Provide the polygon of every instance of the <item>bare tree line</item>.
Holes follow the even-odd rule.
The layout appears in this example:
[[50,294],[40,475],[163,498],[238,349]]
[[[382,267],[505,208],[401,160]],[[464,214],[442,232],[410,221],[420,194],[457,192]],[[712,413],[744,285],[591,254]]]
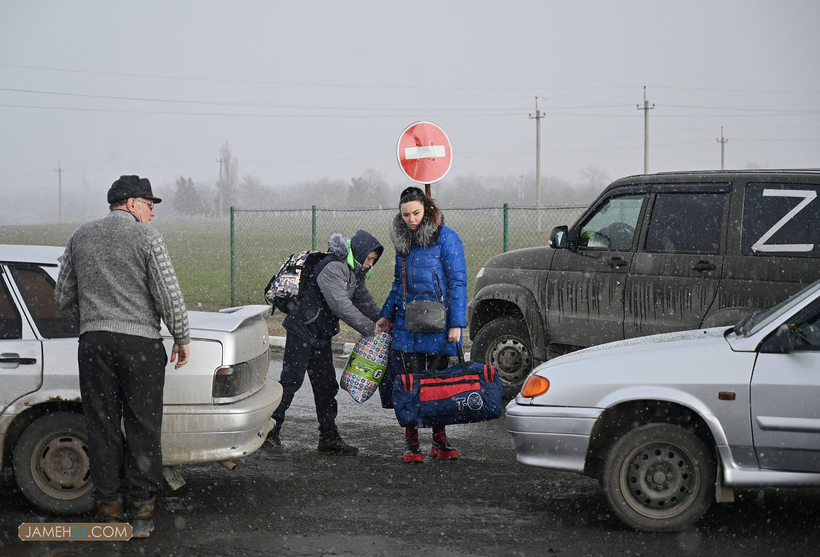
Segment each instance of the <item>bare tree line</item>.
[[[226,141],[219,150],[220,174],[216,180],[205,181],[178,174],[173,183],[163,182],[150,175],[155,194],[163,198],[162,215],[204,218],[227,218],[231,206],[246,209],[308,209],[314,205],[322,209],[335,208],[349,210],[395,207],[400,191],[413,183],[406,179],[390,181],[376,168],[365,168],[360,175],[349,179],[325,178],[289,184],[268,182],[259,176],[241,175],[239,162]],[[99,217],[108,209],[102,196],[110,183],[95,184],[82,177],[79,189],[63,188],[62,206],[58,208],[57,193],[49,188],[18,189],[9,183],[0,196],[0,223],[18,225],[56,223],[60,213],[64,223],[76,223]],[[536,207],[535,171],[516,175],[471,175],[449,176],[432,186],[433,196],[443,208],[499,207],[506,203],[513,207]],[[606,172],[596,166],[588,166],[576,182],[549,176],[542,177],[542,203],[544,207],[586,205],[611,181]],[[90,192],[97,192],[90,198]]]
[[[239,178],[238,164],[226,142],[220,151],[221,175],[216,183],[196,182],[190,177],[179,176],[170,191],[162,191],[176,214],[192,216],[225,216],[231,206],[246,209],[307,209],[314,205],[321,208],[335,208],[348,210],[386,208],[395,204],[399,193],[408,183],[391,183],[375,168],[366,168],[360,176],[345,180],[328,178],[286,185],[269,185],[257,176],[246,175]],[[519,207],[532,207],[536,206],[535,176],[533,172],[520,175],[481,176],[473,175],[448,178],[432,186],[433,196],[442,207],[500,207],[505,203]],[[583,173],[580,180],[575,183],[552,177],[542,178],[542,198],[544,206],[563,206],[584,205],[596,196],[610,181],[606,172],[591,165]]]

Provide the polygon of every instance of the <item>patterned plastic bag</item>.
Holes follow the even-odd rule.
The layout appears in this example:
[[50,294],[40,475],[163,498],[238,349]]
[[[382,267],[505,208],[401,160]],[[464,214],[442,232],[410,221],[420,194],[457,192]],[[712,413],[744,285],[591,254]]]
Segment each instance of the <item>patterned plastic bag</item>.
[[384,376],[387,365],[390,344],[392,337],[390,333],[384,332],[362,338],[356,343],[341,377],[340,387],[349,393],[353,399],[360,403],[364,402],[372,396],[378,388]]

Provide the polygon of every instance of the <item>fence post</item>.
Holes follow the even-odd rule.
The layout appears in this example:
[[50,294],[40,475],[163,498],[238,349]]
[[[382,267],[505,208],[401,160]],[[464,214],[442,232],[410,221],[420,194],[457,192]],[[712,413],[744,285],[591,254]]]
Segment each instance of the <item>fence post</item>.
[[509,206],[506,202],[503,205],[503,252],[507,252],[509,248]]
[[312,205],[312,246],[311,248],[314,252],[317,248],[317,241],[316,236],[317,234],[316,230],[317,222],[317,210],[316,205]]
[[235,238],[235,209],[232,205],[230,209],[230,291],[231,307],[235,306]]

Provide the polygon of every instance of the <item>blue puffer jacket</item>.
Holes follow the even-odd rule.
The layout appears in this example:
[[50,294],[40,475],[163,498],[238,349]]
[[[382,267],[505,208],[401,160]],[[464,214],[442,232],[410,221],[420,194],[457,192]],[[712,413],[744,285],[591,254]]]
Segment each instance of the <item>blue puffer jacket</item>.
[[[447,332],[435,333],[412,333],[405,329],[402,271],[402,258],[406,259],[407,303],[425,290],[432,290],[439,296],[443,296],[444,304],[448,308],[446,328],[466,327],[467,275],[463,243],[456,232],[444,224],[437,230],[425,216],[416,231],[409,229],[398,213],[391,224],[391,238],[396,249],[396,260],[393,285],[379,315],[393,321],[392,348],[405,352],[437,354],[446,342]],[[458,354],[455,345],[450,343],[443,354],[450,356]],[[428,291],[420,295],[418,299],[433,299]]]

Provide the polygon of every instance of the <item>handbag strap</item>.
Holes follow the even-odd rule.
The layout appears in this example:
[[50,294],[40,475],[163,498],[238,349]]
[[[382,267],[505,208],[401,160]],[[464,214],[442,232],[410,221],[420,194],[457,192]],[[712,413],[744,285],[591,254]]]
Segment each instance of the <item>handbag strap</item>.
[[406,260],[403,255],[401,260],[402,278],[402,285],[403,299],[406,305],[406,295],[407,297],[406,290]]

